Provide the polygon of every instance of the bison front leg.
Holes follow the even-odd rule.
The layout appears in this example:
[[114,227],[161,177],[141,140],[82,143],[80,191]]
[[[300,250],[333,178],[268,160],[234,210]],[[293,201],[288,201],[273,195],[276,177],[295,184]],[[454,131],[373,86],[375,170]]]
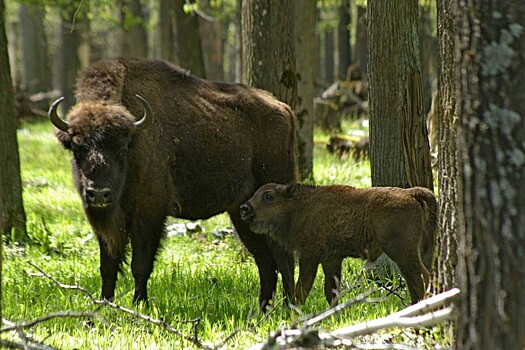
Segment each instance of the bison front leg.
[[100,273],[102,281],[102,292],[101,298],[108,300],[113,301],[116,284],[117,279],[124,256],[124,249],[122,248],[115,252],[111,254],[108,250],[107,245],[101,238],[97,236],[98,238],[100,250]]
[[136,222],[132,231],[131,237],[132,253],[132,257],[131,268],[135,283],[135,288],[133,300],[134,304],[141,301],[148,303],[147,283],[152,272],[155,258],[159,247],[164,225],[164,218],[155,220],[149,216],[147,220],[139,218]]
[[299,262],[299,277],[295,289],[295,299],[298,304],[303,304],[309,294],[314,282],[317,272],[319,261],[311,258],[304,257],[300,257]]
[[292,298],[294,291],[294,261],[293,254],[288,252],[282,247],[264,235],[256,234],[251,230],[246,222],[241,219],[238,210],[229,211],[230,217],[236,229],[240,239],[253,257],[257,266],[260,281],[259,304],[261,311],[265,311],[274,298],[277,282],[277,272],[281,272],[283,287],[283,291],[286,304]]

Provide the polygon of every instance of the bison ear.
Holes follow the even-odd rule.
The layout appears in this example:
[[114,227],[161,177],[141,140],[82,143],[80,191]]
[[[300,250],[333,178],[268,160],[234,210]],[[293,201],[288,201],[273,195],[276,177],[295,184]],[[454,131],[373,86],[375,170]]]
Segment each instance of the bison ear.
[[56,129],[55,130],[55,135],[59,141],[60,141],[64,148],[70,150],[72,149],[71,144],[71,138],[69,134],[60,130]]
[[285,185],[278,185],[276,188],[276,190],[280,193],[286,198],[287,198],[291,197],[296,188],[296,184],[289,184]]

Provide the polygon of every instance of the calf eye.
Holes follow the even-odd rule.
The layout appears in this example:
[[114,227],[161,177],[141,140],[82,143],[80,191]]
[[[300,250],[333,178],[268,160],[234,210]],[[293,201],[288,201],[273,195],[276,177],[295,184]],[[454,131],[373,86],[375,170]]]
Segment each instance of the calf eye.
[[268,203],[271,203],[272,202],[274,198],[273,197],[270,193],[267,192],[263,194],[263,200]]

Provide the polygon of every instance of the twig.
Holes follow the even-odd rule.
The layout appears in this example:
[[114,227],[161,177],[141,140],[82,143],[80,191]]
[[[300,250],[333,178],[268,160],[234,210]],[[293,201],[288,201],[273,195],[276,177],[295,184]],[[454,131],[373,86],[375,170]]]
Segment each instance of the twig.
[[67,311],[60,312],[56,312],[47,314],[43,316],[30,321],[16,322],[9,326],[0,329],[0,333],[17,330],[23,329],[30,328],[40,323],[56,318],[89,318],[96,317],[95,312]]
[[[193,336],[187,336],[181,331],[175,328],[161,320],[152,318],[149,316],[145,315],[133,310],[119,305],[107,300],[100,300],[96,298],[87,290],[81,286],[73,285],[69,285],[62,283],[52,276],[43,271],[40,267],[27,260],[26,261],[27,263],[35,268],[45,277],[49,279],[61,288],[71,290],[76,290],[81,292],[89,298],[93,304],[108,307],[114,309],[158,326],[170,333],[174,334],[192,343],[201,349],[211,350],[212,348],[204,344],[198,339],[197,328],[200,322],[200,319],[185,321],[193,324]],[[93,313],[93,317],[97,314]]]
[[35,345],[28,344],[24,344],[11,341],[7,340],[0,340],[0,347],[2,348],[15,349],[22,349],[27,350],[25,349],[34,350],[56,350],[56,348],[43,344],[33,344]]
[[[314,346],[321,345],[330,347],[345,346],[355,346],[352,341],[355,337],[376,332],[382,329],[396,327],[406,328],[409,327],[425,327],[438,324],[442,322],[454,320],[456,317],[455,309],[451,306],[445,306],[458,298],[460,293],[459,289],[455,288],[451,290],[429,298],[393,314],[382,318],[346,327],[330,332],[319,332],[304,326],[299,329],[283,329],[273,333],[264,344],[257,344],[250,348],[251,350],[274,349],[286,349],[295,347]],[[314,325],[321,314],[313,319],[308,323]],[[400,346],[395,348],[402,349]]]

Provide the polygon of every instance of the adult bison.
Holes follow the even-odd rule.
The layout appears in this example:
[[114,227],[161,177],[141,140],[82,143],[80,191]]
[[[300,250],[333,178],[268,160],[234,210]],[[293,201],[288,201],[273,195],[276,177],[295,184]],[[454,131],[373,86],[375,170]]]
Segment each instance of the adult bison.
[[241,240],[253,256],[258,268],[260,280],[259,306],[264,310],[273,297],[277,282],[277,273],[281,272],[285,296],[293,295],[293,256],[273,240],[254,234],[240,217],[239,206],[250,197],[257,188],[266,182],[290,182],[296,178],[294,117],[290,108],[264,91],[242,85],[203,80],[165,62],[156,60],[116,59],[95,64],[85,70],[77,81],[75,96],[77,101],[64,121],[57,114],[58,99],[50,108],[49,117],[56,128],[56,136],[65,148],[72,151],[72,166],[74,181],[82,200],[86,215],[96,234],[100,248],[100,271],[102,279],[102,298],[112,299],[119,270],[124,260],[126,243],[130,240],[132,248],[131,270],[135,281],[134,301],[147,300],[147,284],[163,232],[165,220],[168,215],[191,220],[208,218],[222,212],[228,212]]

